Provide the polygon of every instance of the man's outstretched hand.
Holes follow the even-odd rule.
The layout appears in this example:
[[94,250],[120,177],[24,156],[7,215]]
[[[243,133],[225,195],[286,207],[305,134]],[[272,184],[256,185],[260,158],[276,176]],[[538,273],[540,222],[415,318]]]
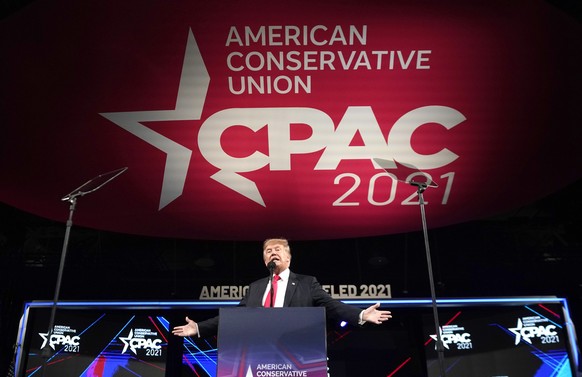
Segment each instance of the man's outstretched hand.
[[389,320],[392,316],[390,311],[378,310],[378,308],[380,305],[378,302],[363,311],[362,318],[363,321],[372,323],[376,324],[380,324],[385,321]]
[[193,336],[198,334],[198,327],[197,323],[187,317],[185,319],[187,323],[185,325],[173,327],[175,328],[172,331],[173,334],[179,336],[184,337],[189,336]]

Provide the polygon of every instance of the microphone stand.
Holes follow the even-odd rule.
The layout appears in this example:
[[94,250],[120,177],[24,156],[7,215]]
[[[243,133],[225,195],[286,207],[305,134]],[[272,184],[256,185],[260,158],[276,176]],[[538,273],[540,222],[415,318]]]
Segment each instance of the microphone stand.
[[61,285],[70,236],[70,232],[73,224],[72,218],[76,207],[77,198],[93,192],[99,189],[112,180],[127,170],[129,168],[125,167],[106,173],[102,174],[88,181],[62,198],[61,201],[67,201],[70,203],[68,219],[66,223],[66,229],[61,254],[60,262],[55,289],[54,296],[52,303],[47,335],[47,341],[45,346],[41,351],[41,355],[44,359],[42,366],[41,376],[45,376],[46,367],[49,360],[52,356],[51,345],[51,340],[54,330],[55,320]]
[[439,362],[440,377],[446,377],[444,358],[444,346],[442,340],[438,315],[436,297],[435,288],[429,243],[425,210],[425,203],[423,194],[429,184],[413,181],[408,182],[413,186],[417,187],[417,193],[419,200],[425,247],[431,295],[432,307],[434,323],[436,334],[436,350]]
[[[72,220],[76,206],[77,198],[81,193],[77,193],[69,196],[68,201],[70,202],[69,215],[66,225],[66,229],[62,249],[60,263],[57,278],[53,301],[52,301],[50,317],[47,337],[48,341],[46,345],[42,350],[42,356],[46,361],[51,356],[50,341],[54,331],[54,326],[57,306],[65,263],[70,235],[70,231],[73,223]],[[43,377],[46,368],[42,368],[42,373]]]
[[269,296],[270,300],[270,308],[274,307],[274,299],[273,275],[275,264],[272,260],[271,262],[269,262],[267,266],[269,270],[269,276],[270,292]]
[[[389,160],[378,158],[372,158],[373,162],[387,172],[392,177],[398,181],[406,183],[417,188],[417,193],[419,201],[427,263],[432,305],[433,316],[436,335],[436,350],[438,357],[440,373],[440,377],[446,377],[445,371],[444,350],[439,322],[433,273],[429,243],[425,210],[425,203],[423,195],[424,191],[429,187],[438,187],[438,185],[430,178],[413,165],[409,164],[400,163],[393,159]],[[421,175],[427,178],[425,182],[414,181],[411,177]]]

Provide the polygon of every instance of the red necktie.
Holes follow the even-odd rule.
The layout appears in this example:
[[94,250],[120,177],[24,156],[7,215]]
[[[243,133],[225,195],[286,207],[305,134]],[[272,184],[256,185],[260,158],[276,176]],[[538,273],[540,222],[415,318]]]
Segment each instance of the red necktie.
[[[281,279],[279,275],[274,275],[272,282],[273,300],[272,298],[273,305],[274,307],[276,298],[278,285],[277,281]],[[271,307],[271,290],[269,290],[266,297],[264,305],[264,307]]]

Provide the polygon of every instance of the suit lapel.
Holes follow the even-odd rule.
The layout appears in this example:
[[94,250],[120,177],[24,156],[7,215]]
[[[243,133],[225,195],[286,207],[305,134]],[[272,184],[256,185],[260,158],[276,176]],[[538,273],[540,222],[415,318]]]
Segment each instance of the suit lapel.
[[266,288],[268,284],[269,278],[267,277],[257,281],[257,289],[253,290],[251,288],[249,298],[246,306],[255,307],[262,307],[263,305],[262,299]]
[[293,296],[297,287],[298,281],[297,277],[296,276],[293,272],[290,272],[289,279],[286,290],[285,295],[284,303],[284,307],[286,307],[290,306],[290,303]]

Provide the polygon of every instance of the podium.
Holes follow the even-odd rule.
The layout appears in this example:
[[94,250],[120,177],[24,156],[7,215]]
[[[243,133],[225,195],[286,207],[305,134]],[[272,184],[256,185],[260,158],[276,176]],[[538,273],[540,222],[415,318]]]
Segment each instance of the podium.
[[297,376],[306,377],[327,377],[326,326],[325,309],[317,307],[251,308],[237,307],[239,308],[221,308],[218,335],[218,356],[217,377]]

